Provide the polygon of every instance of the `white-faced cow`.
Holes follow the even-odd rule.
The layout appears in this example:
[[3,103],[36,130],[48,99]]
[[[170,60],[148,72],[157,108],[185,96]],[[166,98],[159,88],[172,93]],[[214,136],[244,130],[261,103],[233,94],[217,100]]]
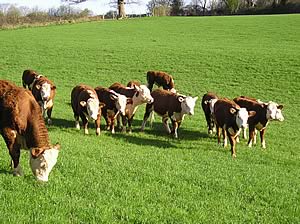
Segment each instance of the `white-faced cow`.
[[22,77],[22,84],[24,88],[28,87],[29,90],[32,90],[33,82],[34,84],[35,80],[43,76],[39,74],[36,71],[32,70],[24,70]]
[[148,71],[146,76],[148,85],[148,89],[149,88],[151,92],[154,84],[155,84],[160,87],[161,86],[162,86],[164,90],[168,90],[172,92],[176,93],[174,81],[172,76],[165,72],[159,71]]
[[99,101],[105,105],[105,106],[102,107],[102,115],[105,119],[106,120],[107,130],[111,130],[112,133],[115,133],[114,125],[116,116],[117,116],[120,112],[122,116],[125,116],[125,112],[127,100],[127,97],[121,94],[119,94],[114,91],[104,87],[99,86],[95,88]]
[[51,116],[53,108],[54,103],[54,99],[56,92],[56,87],[52,81],[47,78],[43,76],[36,78],[33,84],[32,89],[32,93],[34,97],[40,106],[42,110],[43,117],[46,118],[46,114],[47,116],[47,122],[48,124],[52,124]]
[[260,133],[261,144],[262,148],[266,148],[265,138],[264,137],[266,130],[267,125],[269,121],[275,120],[279,121],[283,121],[284,119],[282,112],[283,105],[279,105],[276,103],[271,101],[267,103],[264,103],[255,99],[254,101],[254,98],[243,97],[242,95],[242,97],[238,97],[234,99],[235,102],[242,107],[248,108],[246,109],[248,110],[252,110],[256,112],[256,115],[250,118],[249,118],[248,122],[249,126],[249,135],[248,146],[251,148],[252,144],[256,144],[256,131],[257,129]]
[[232,157],[235,158],[236,156],[236,139],[239,134],[242,127],[245,128],[247,125],[248,118],[255,115],[255,111],[247,111],[246,108],[242,108],[233,101],[228,99],[218,99],[214,105],[214,115],[217,131],[218,143],[221,144],[221,129],[223,135],[224,147],[228,146],[227,145],[227,134],[231,145],[231,149]]
[[13,169],[13,173],[15,176],[19,176],[23,174],[19,161],[21,149],[30,149],[30,163],[31,169],[35,177],[40,181],[48,181],[49,174],[56,163],[60,147],[60,144],[51,145],[49,141],[48,134],[41,112],[41,109],[29,90],[17,87],[15,87],[5,92],[0,98],[0,132],[5,141],[12,160]]
[[[151,113],[155,112],[162,117],[162,121],[165,128],[169,134],[173,134],[175,138],[178,138],[177,130],[180,126],[186,114],[190,115],[194,115],[194,109],[196,101],[198,97],[185,96],[176,94],[169,91],[160,89],[155,89],[151,94],[155,102],[146,105],[146,110],[141,128],[141,131],[144,131],[145,125]],[[172,129],[170,130],[168,123],[170,117],[172,124]]]
[[212,134],[215,128],[214,120],[213,115],[213,108],[215,103],[218,99],[219,98],[215,93],[209,92],[205,94],[204,94],[202,98],[201,105],[204,112],[205,117],[206,119],[208,130],[208,134]]
[[[128,98],[125,112],[125,116],[121,115],[122,119],[122,126],[123,124],[122,132],[126,132],[126,126],[128,121],[128,128],[129,134],[132,130],[131,127],[133,118],[137,109],[139,105],[146,103],[152,103],[153,99],[148,88],[144,85],[136,86],[135,84],[133,88],[127,87],[119,83],[115,83],[109,87],[111,89],[120,94],[124,95]],[[118,127],[119,125],[119,119],[117,119],[118,123]]]
[[79,121],[79,117],[81,118],[83,125],[85,135],[86,134],[88,134],[88,120],[90,119],[94,121],[95,121],[96,131],[96,135],[100,135],[100,125],[101,113],[101,109],[104,105],[100,103],[96,92],[92,87],[82,84],[81,84],[74,87],[71,93],[71,105],[73,110],[75,121],[75,128],[80,129]]

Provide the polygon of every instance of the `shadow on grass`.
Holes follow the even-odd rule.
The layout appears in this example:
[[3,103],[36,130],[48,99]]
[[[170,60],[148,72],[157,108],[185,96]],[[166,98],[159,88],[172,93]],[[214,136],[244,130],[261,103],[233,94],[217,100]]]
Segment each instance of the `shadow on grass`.
[[0,169],[0,174],[11,175],[12,173],[13,172],[9,169]]
[[67,128],[75,128],[75,121],[73,120],[69,120],[58,118],[52,118],[52,124],[47,126],[50,126],[48,127],[54,126],[52,127]]

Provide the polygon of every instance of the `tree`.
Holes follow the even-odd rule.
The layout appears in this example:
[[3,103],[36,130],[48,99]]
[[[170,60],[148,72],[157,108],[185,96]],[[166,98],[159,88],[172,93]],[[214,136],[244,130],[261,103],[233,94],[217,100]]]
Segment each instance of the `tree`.
[[148,11],[153,15],[151,16],[164,16],[169,15],[170,11],[170,4],[171,4],[170,0],[152,0],[148,2],[147,7]]
[[171,15],[174,16],[182,15],[183,13],[183,0],[172,0],[171,5]]

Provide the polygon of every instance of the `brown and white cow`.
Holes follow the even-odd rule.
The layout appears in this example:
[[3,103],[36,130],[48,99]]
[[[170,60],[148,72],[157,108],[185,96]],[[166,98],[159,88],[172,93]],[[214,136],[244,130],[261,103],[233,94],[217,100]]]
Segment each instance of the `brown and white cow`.
[[220,145],[221,139],[221,129],[223,135],[224,147],[228,146],[227,145],[227,134],[231,145],[231,149],[232,157],[235,158],[236,156],[236,139],[239,134],[242,127],[245,128],[247,125],[248,118],[255,115],[255,111],[247,111],[246,108],[242,108],[237,104],[233,101],[228,99],[218,99],[214,105],[214,116],[216,125],[218,141]]
[[43,117],[46,119],[46,113],[47,115],[47,122],[48,124],[52,124],[51,116],[53,108],[54,103],[54,99],[56,92],[56,87],[52,81],[47,78],[43,76],[41,76],[36,78],[33,84],[32,89],[32,93],[34,97],[40,106],[42,110]]
[[205,117],[206,119],[208,130],[208,134],[212,134],[215,128],[214,120],[213,115],[213,108],[215,103],[218,99],[219,98],[215,93],[209,92],[205,94],[204,94],[202,98],[201,105],[204,112]]
[[51,145],[49,141],[48,132],[46,128],[45,123],[42,117],[41,110],[38,104],[32,95],[30,91],[19,87],[15,87],[5,92],[0,99],[0,132],[5,141],[12,160],[13,169],[13,173],[15,176],[19,176],[23,173],[19,162],[21,149],[30,149],[30,163],[31,169],[35,177],[40,181],[48,181],[49,174],[56,163],[60,147],[60,144]]
[[73,110],[75,121],[75,125],[76,129],[80,129],[79,121],[79,117],[81,118],[83,125],[85,135],[86,134],[88,134],[88,120],[90,119],[94,121],[95,121],[96,131],[96,135],[100,135],[100,126],[101,112],[101,108],[104,106],[103,103],[100,103],[96,92],[93,88],[87,85],[81,84],[76,86],[72,89],[71,96],[71,105]]
[[32,90],[32,87],[35,80],[43,76],[39,74],[36,71],[32,70],[24,70],[22,77],[22,84],[25,89],[27,86],[29,90]]
[[107,126],[107,130],[111,130],[112,133],[115,133],[114,125],[116,116],[120,113],[121,113],[121,115],[125,116],[125,112],[127,100],[127,97],[121,94],[119,94],[114,91],[104,87],[99,86],[95,88],[99,101],[105,105],[102,109],[102,116],[105,118]]
[[[154,110],[158,115],[162,116],[162,121],[165,128],[169,134],[173,134],[175,138],[178,138],[177,130],[180,126],[186,114],[190,115],[194,115],[194,109],[196,101],[198,97],[185,96],[176,94],[169,91],[160,89],[155,89],[151,94],[155,102],[146,105],[146,110],[141,128],[141,131],[144,131],[145,125],[150,115]],[[170,130],[168,123],[169,117],[172,123],[172,130]]]
[[155,84],[160,87],[161,86],[162,86],[164,90],[169,90],[172,92],[176,93],[174,81],[172,76],[165,72],[159,71],[148,71],[146,76],[148,85],[148,89],[149,88],[151,92],[154,84]]
[[[139,105],[146,103],[152,103],[153,99],[147,86],[143,85],[137,86],[135,84],[133,88],[127,87],[119,83],[113,83],[109,88],[120,94],[125,95],[128,99],[125,112],[125,116],[121,115],[122,119],[122,126],[123,124],[122,132],[125,132],[127,123],[128,123],[128,130],[130,134],[132,130],[131,126],[133,118]],[[119,125],[119,119],[117,119],[118,123],[118,127]]]
[[248,108],[246,109],[248,110],[252,110],[256,112],[255,116],[251,117],[248,121],[249,127],[249,135],[248,146],[251,148],[252,144],[256,144],[256,131],[257,129],[260,133],[261,144],[262,148],[266,148],[265,138],[264,138],[267,125],[269,121],[275,120],[279,121],[283,121],[284,119],[282,112],[283,105],[279,105],[276,103],[271,101],[267,103],[264,103],[253,98],[250,98],[242,96],[243,97],[238,97],[234,99],[235,102],[242,107]]

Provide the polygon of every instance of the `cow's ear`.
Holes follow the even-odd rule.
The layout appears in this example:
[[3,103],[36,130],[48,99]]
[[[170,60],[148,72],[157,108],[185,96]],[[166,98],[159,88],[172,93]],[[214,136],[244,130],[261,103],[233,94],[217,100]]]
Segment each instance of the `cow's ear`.
[[85,107],[87,103],[84,101],[80,101],[80,105],[83,107]]
[[230,108],[230,110],[229,110],[231,114],[235,114],[237,110],[234,108]]
[[34,158],[36,158],[40,155],[45,151],[45,149],[39,148],[34,148],[32,149],[31,150],[31,156]]
[[207,100],[206,99],[203,103],[206,105],[207,105],[209,101]]
[[255,116],[256,112],[257,111],[248,111],[248,116],[251,117]]
[[110,94],[111,101],[112,99],[113,101],[117,99],[117,96],[113,94]]
[[56,86],[52,86],[51,89],[54,90],[56,89]]
[[181,96],[180,97],[179,95],[178,100],[181,104],[184,100],[185,99]]
[[276,108],[281,110],[283,107],[283,105],[279,105],[280,106],[276,106],[278,107]]
[[105,105],[105,103],[100,102],[99,104],[99,108],[103,108]]
[[38,91],[41,87],[40,85],[35,85],[35,87]]

